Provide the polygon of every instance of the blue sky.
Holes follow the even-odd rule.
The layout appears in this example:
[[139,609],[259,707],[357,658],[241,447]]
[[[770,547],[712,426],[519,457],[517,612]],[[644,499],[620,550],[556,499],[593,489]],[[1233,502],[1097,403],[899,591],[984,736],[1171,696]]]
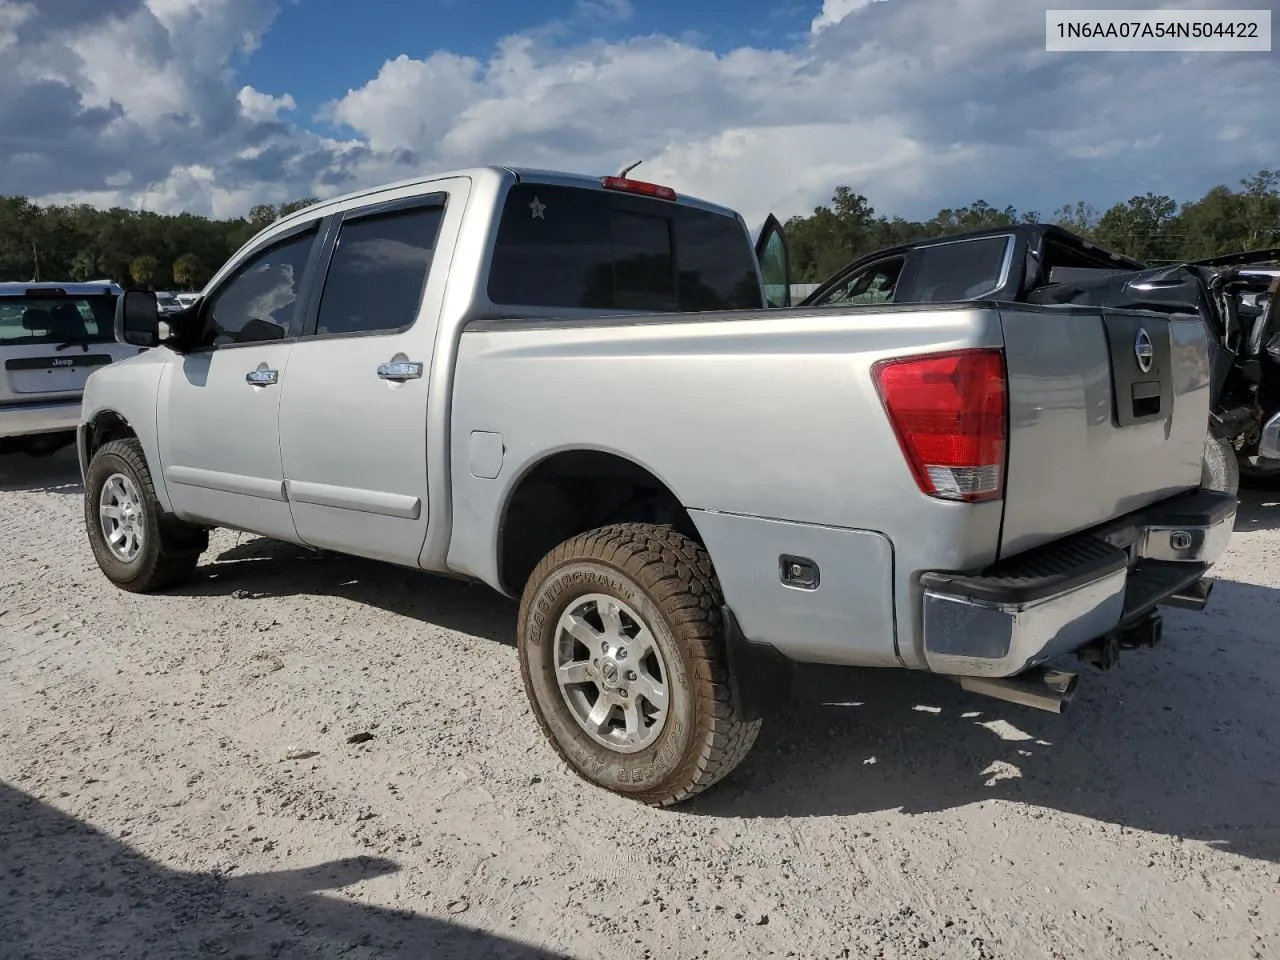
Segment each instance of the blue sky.
[[[557,0],[540,4],[507,0],[0,0],[0,191],[40,199],[239,217],[256,203],[329,195],[409,176],[484,163],[515,163],[599,174],[643,158],[642,175],[740,209],[754,225],[768,212],[805,214],[843,183],[867,195],[879,212],[919,218],[978,199],[1043,212],[1082,199],[1101,207],[1150,190],[1186,200],[1260,169],[1280,167],[1280,114],[1272,107],[1280,84],[1280,55],[1270,54],[1063,54],[1044,51],[1044,4],[1028,0]],[[1133,1],[1055,0],[1053,7],[1127,7]],[[1241,5],[1197,0],[1199,8]]]
[[[392,51],[421,59],[440,49],[481,58],[491,53],[501,35],[535,31],[551,33],[561,42],[573,43],[596,39],[619,41],[637,35],[664,34],[692,39],[721,53],[743,46],[786,48],[807,32],[823,3],[758,0],[697,0],[696,4],[667,0],[637,0],[630,5],[631,14],[623,19],[617,13],[624,8],[602,4],[596,10],[569,0],[535,3],[512,0],[374,0],[352,3],[345,0],[304,0],[281,3],[278,16],[255,54],[242,58],[242,80],[260,90],[292,91],[301,112],[312,113],[327,100],[340,97],[375,74]],[[341,37],[341,54],[314,58],[302,51],[330,46]],[[404,24],[390,44],[388,24]]]

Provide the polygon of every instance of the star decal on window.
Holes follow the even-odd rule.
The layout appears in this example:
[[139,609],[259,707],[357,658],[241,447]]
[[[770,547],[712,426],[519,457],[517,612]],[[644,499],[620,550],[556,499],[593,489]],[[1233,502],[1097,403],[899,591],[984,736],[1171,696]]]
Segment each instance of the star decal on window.
[[544,214],[547,206],[541,202],[536,195],[529,205],[532,212],[532,219],[545,219]]

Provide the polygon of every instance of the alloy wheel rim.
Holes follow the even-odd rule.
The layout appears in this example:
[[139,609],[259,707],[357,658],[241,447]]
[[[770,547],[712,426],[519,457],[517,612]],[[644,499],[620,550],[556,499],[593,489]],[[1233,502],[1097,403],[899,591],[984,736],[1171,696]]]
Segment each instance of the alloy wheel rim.
[[116,559],[126,563],[132,562],[142,550],[145,537],[145,519],[141,498],[132,479],[120,472],[108,477],[102,488],[99,499],[99,515],[101,527],[107,548]]
[[576,599],[558,620],[554,642],[554,669],[560,694],[577,724],[593,741],[618,753],[634,753],[651,745],[664,728],[669,710],[669,676],[665,660],[648,626],[634,609],[616,598],[601,594],[589,594]]

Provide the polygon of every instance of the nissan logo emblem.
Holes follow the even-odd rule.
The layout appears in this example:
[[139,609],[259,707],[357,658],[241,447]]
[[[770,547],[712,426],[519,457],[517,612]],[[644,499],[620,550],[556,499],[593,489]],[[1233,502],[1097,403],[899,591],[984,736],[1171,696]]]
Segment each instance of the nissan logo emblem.
[[1144,328],[1139,328],[1134,342],[1134,351],[1138,366],[1142,373],[1149,373],[1153,367],[1154,351],[1152,339]]

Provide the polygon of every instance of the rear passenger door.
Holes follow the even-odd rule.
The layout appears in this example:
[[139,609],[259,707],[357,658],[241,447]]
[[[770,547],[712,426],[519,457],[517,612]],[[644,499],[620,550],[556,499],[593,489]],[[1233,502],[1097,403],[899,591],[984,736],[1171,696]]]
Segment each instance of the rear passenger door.
[[299,538],[311,545],[415,566],[425,537],[429,514],[427,442],[433,350],[444,298],[449,258],[465,198],[465,180],[442,181],[432,194],[391,200],[345,211],[322,261],[320,293],[310,302],[304,332],[292,352],[280,416],[280,450],[288,496]]

